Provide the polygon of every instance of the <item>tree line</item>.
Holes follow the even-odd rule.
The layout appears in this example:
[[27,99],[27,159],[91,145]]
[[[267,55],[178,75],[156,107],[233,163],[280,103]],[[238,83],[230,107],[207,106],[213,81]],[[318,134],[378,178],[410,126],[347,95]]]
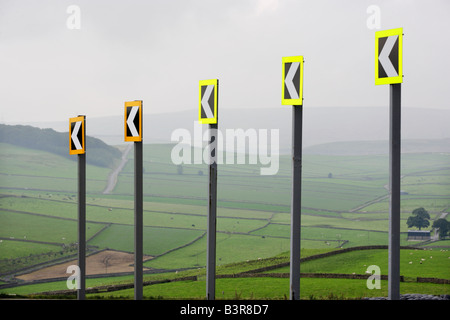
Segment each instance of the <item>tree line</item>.
[[[408,218],[407,222],[406,222],[409,228],[416,227],[420,230],[423,228],[428,228],[430,225],[430,216],[427,210],[422,207],[413,210],[412,215]],[[439,233],[439,238],[444,239],[447,237],[450,230],[450,223],[445,219],[441,218],[434,221],[432,227],[438,229]]]

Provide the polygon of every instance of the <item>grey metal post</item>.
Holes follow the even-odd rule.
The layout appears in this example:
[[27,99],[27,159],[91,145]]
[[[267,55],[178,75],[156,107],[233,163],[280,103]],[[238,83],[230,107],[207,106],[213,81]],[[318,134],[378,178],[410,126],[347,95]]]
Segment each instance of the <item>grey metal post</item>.
[[[84,153],[78,155],[78,265],[80,273],[79,276],[79,289],[77,289],[77,300],[85,300],[85,287],[86,265],[86,154]],[[86,134],[86,119],[84,116],[84,131]],[[86,146],[86,140],[85,143]]]
[[217,132],[218,124],[209,124],[210,138],[210,143],[209,145],[211,153],[211,162],[209,168],[208,209],[207,228],[207,275],[207,300],[215,300],[215,280],[216,258],[216,227],[217,213],[216,209],[217,205],[217,140]]
[[291,211],[291,229],[290,280],[290,300],[300,300],[300,257],[301,211],[301,199],[302,147],[302,105],[297,105],[293,106],[292,121],[292,175],[292,188]]
[[134,218],[135,230],[135,237],[134,248],[135,252],[134,259],[134,292],[135,300],[142,300],[143,296],[143,143],[141,142],[134,142],[134,154],[135,176],[134,180],[135,194],[135,214]]
[[400,198],[401,154],[401,84],[390,84],[390,127],[389,156],[390,185],[389,228],[389,259],[388,295],[390,300],[400,300]]
[[218,100],[219,94],[219,82],[217,79],[217,112],[217,120],[215,124],[209,124],[209,129],[210,139],[209,143],[210,153],[209,176],[208,199],[207,236],[207,256],[206,277],[207,275],[206,284],[206,294],[207,300],[215,300],[215,288],[216,266],[216,236],[217,214],[217,158],[218,152],[217,148],[218,130],[218,114],[219,104]]

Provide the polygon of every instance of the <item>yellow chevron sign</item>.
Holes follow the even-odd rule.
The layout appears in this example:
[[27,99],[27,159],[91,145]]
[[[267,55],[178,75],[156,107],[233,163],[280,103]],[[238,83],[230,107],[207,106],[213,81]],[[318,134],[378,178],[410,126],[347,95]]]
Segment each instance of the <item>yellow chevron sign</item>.
[[303,65],[304,61],[303,56],[293,56],[289,57],[282,57],[282,105],[303,105]]
[[403,83],[402,53],[403,31],[404,30],[401,28],[382,31],[377,31],[375,34],[375,85]]
[[199,83],[199,122],[203,124],[213,124],[217,123],[218,95],[218,79],[213,79],[211,80],[201,80]]

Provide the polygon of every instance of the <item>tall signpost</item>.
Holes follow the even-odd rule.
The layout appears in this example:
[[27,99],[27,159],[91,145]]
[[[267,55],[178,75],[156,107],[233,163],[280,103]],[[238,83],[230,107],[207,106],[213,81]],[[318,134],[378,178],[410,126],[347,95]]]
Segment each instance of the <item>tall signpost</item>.
[[303,98],[303,56],[293,56],[291,57],[283,57],[282,62],[282,105],[292,105],[293,109],[292,118],[292,156],[293,160],[292,167],[292,184],[291,207],[291,223],[290,264],[290,300],[300,300],[300,262],[301,214],[301,191],[302,169],[302,120]]
[[217,140],[218,136],[217,132],[218,128],[218,79],[212,80],[202,80],[199,84],[199,122],[203,124],[208,124],[210,137],[209,142],[210,161],[209,162],[209,177],[208,200],[207,235],[207,263],[206,296],[208,300],[215,300],[215,280],[216,258],[216,238],[217,196]]
[[401,163],[401,83],[403,82],[402,61],[402,51],[403,29],[400,28],[383,31],[379,31],[375,33],[375,85],[390,84],[390,112],[389,157],[389,171],[390,175],[389,184],[390,199],[389,210],[389,231],[388,298],[391,300],[400,300],[400,185]]
[[140,99],[135,101],[125,102],[124,122],[124,133],[126,142],[134,142],[134,164],[135,168],[134,185],[135,196],[134,201],[135,212],[134,216],[135,230],[134,248],[135,252],[134,259],[134,292],[135,300],[142,300],[143,296],[143,147],[142,143],[143,137],[143,103]]
[[78,155],[78,261],[79,273],[77,289],[77,296],[78,300],[85,300],[85,287],[86,265],[86,153],[86,141],[85,137],[86,127],[86,121],[85,116],[79,116],[74,118],[69,118],[69,153],[72,155]]

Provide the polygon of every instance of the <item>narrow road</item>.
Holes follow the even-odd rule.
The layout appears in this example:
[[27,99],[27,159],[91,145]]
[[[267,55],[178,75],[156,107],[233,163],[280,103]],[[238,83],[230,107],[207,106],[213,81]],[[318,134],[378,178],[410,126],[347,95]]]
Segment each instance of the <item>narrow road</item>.
[[108,182],[103,194],[108,194],[115,188],[117,181],[118,174],[120,173],[127,162],[128,160],[128,155],[133,145],[129,144],[122,154],[121,162],[119,164],[110,174],[108,178]]

